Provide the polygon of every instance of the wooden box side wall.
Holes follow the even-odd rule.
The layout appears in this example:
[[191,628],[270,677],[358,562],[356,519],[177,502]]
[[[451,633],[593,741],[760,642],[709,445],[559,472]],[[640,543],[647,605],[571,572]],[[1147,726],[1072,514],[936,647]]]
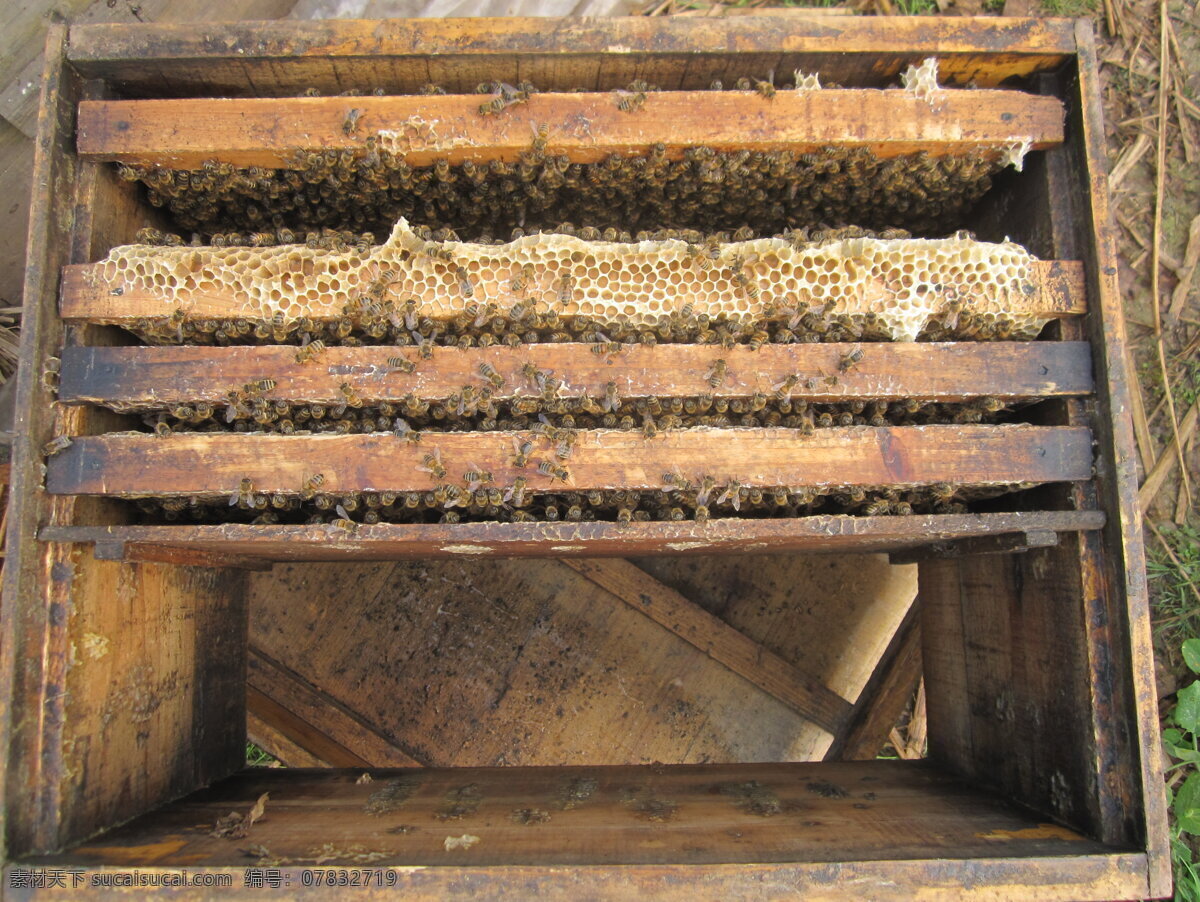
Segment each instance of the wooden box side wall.
[[[4,857],[60,848],[235,771],[244,762],[244,685],[246,628],[242,572],[96,561],[87,546],[36,541],[37,526],[73,516],[73,499],[53,499],[43,491],[42,448],[56,427],[78,433],[97,412],[62,413],[40,378],[49,358],[67,337],[56,313],[61,266],[91,254],[97,241],[129,234],[143,223],[131,191],[121,205],[122,186],[90,164],[80,164],[74,153],[74,112],[89,88],[64,58],[67,29],[57,25],[50,30],[36,158],[15,427],[8,559],[3,588],[0,693],[9,700],[0,721],[0,744],[6,763],[2,808]],[[96,344],[104,339],[97,330],[86,337]]]
[[1084,260],[1092,304],[1083,324],[1094,354],[1098,396],[1090,403],[1049,401],[1047,415],[1057,422],[1091,422],[1098,442],[1096,480],[1067,491],[1071,507],[1101,507],[1109,516],[1103,532],[1074,535],[1057,547],[1024,555],[924,563],[919,578],[932,755],[961,772],[997,786],[1003,793],[1114,843],[1130,844],[1148,851],[1150,896],[1168,894],[1171,884],[1141,523],[1137,502],[1125,361],[1125,335],[1107,206],[1107,179],[1095,52],[1090,26],[1080,23],[1078,60],[1058,74],[1035,78],[1037,89],[1060,94],[1068,105],[1067,141],[1034,164],[1041,183],[1032,193],[1040,217],[990,211],[992,228],[1007,227],[1015,239],[1033,242],[1035,250]]

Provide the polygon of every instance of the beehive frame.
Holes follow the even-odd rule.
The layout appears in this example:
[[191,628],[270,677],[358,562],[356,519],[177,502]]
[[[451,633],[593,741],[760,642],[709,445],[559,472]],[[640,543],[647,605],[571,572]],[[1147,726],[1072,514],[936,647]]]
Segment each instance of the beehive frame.
[[[165,623],[167,606],[180,603],[202,616],[197,635],[219,640],[199,654],[178,635],[157,640],[159,661],[195,656],[205,699],[232,683],[221,668],[237,667],[237,571],[92,561],[84,549],[94,542],[98,557],[238,567],[291,556],[307,542],[334,557],[389,557],[484,549],[489,553],[607,553],[759,548],[914,549],[941,540],[1067,529],[1065,542],[1026,554],[922,562],[921,579],[933,757],[946,766],[1083,831],[1109,847],[1073,856],[1022,847],[1019,861],[991,856],[881,862],[888,850],[842,865],[842,876],[961,894],[963,886],[1075,898],[1136,897],[1166,892],[1170,878],[1155,750],[1152,682],[1139,519],[1134,494],[1121,324],[1107,224],[1094,49],[1087,27],[1058,22],[871,20],[840,23],[837,53],[826,52],[828,18],[724,24],[635,20],[563,23],[549,30],[510,20],[487,24],[488,40],[459,45],[463,30],[484,32],[477,23],[330,23],[222,27],[226,50],[214,51],[188,30],[89,28],[52,32],[38,159],[38,185],[73,185],[74,194],[46,189],[35,198],[9,543],[13,550],[5,586],[4,677],[14,689],[4,733],[10,761],[4,802],[9,855],[53,849],[232,771],[241,753],[236,701],[219,710],[193,707],[199,688],[173,704],[197,726],[225,723],[226,732],[187,752],[179,733],[154,737],[155,754],[176,756],[170,768],[137,777],[133,794],[118,798],[102,787],[122,778],[124,763],[72,757],[60,688],[71,666],[65,605],[124,577],[139,580],[139,594],[162,607],[147,623]],[[575,525],[543,525],[539,535],[482,524],[427,527],[419,538],[363,534],[330,543],[328,533],[266,533],[247,527],[195,527],[188,537],[168,539],[154,527],[108,525],[103,502],[41,492],[41,448],[55,431],[84,436],[103,430],[104,414],[81,407],[54,408],[39,375],[65,334],[56,310],[60,266],[95,262],[108,248],[110,235],[158,222],[136,206],[108,169],[77,156],[74,125],[79,100],[181,94],[254,91],[283,94],[350,83],[443,81],[464,90],[519,60],[531,81],[553,82],[590,70],[617,84],[650,71],[683,87],[702,87],[713,66],[731,66],[726,43],[731,26],[743,40],[735,67],[813,70],[851,87],[878,87],[932,54],[938,56],[944,81],[994,86],[1013,76],[1067,104],[1066,142],[1057,152],[1033,159],[1021,195],[1033,214],[1020,239],[1050,260],[1082,260],[1086,315],[1062,321],[1059,338],[1087,342],[1095,372],[1095,404],[1069,399],[1046,407],[1044,428],[1091,429],[1099,448],[1096,479],[1059,491],[1049,520],[1013,513],[950,520],[822,520],[725,525],[634,524],[624,533]],[[668,896],[688,886],[733,893],[767,874],[792,886],[827,887],[828,864],[805,863],[590,866],[573,871],[495,864],[476,873],[557,890],[638,886]],[[1011,725],[990,726],[968,713],[974,699],[1001,697],[1012,680],[1020,697]],[[960,646],[992,630],[1032,655],[965,662]],[[1058,654],[1071,661],[1073,683],[1058,695],[1036,675],[1037,662]],[[105,331],[68,326],[71,352],[104,355]],[[444,867],[406,878],[414,889],[435,894],[463,872]],[[976,219],[1018,234],[1017,213],[985,198]],[[1066,585],[1081,607],[1065,613],[1055,604],[1057,581]],[[71,797],[82,767],[94,788],[80,801]],[[629,57],[604,53],[613,46],[640,48]],[[147,57],[168,77],[146,76]],[[979,573],[996,586],[984,592]]]

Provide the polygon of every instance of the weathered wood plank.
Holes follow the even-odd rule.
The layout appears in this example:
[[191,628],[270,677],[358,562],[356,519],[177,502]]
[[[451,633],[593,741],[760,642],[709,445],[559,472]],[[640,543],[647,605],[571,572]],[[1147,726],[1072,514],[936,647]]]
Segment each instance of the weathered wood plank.
[[871,760],[876,758],[887,739],[889,731],[894,728],[909,701],[922,673],[920,613],[915,601],[894,635],[876,669],[848,715],[842,731],[838,734],[826,755],[826,760]]
[[[525,865],[418,867],[379,868],[383,890],[358,890],[361,898],[391,899],[399,892],[407,902],[475,902],[512,885],[546,902],[572,902],[580,898],[636,898],[661,902],[692,902],[697,898],[791,900],[799,895],[839,902],[856,902],[865,897],[882,902],[909,902],[917,892],[925,902],[991,902],[997,898],[1035,898],[1042,902],[1074,902],[1148,898],[1147,855],[1134,852],[1106,852],[1030,857],[1027,849],[1015,849],[1005,857],[980,853],[980,857],[901,860],[748,864],[658,864],[642,866],[547,866]],[[235,882],[223,892],[223,898],[253,900],[262,889],[242,889],[237,882],[245,878],[245,863],[216,868]],[[298,886],[313,878],[313,865],[282,865],[278,870],[283,885]],[[167,883],[179,869],[139,864],[138,873]],[[172,899],[207,902],[211,890],[183,888],[172,891]],[[112,871],[101,865],[79,867],[77,873],[90,885]],[[58,867],[58,859],[46,859],[42,864]],[[336,880],[340,872],[318,870]],[[24,899],[21,890],[14,890],[11,898]],[[6,876],[21,865],[6,867]]]
[[844,85],[871,86],[894,84],[902,69],[937,55],[943,83],[995,86],[1011,78],[1060,67],[1077,48],[1069,22],[1043,19],[876,19],[787,16],[758,16],[730,19],[663,17],[531,19],[526,18],[248,23],[198,30],[184,26],[152,26],[134,30],[100,26],[73,29],[69,59],[85,76],[112,79],[131,97],[198,94],[275,96],[300,93],[311,86],[332,95],[353,87],[413,93],[430,80],[453,92],[470,93],[480,81],[500,79],[513,83],[527,77],[543,90],[615,89],[639,77],[667,88],[704,90],[715,75],[732,84],[740,75],[763,77],[770,67],[782,76],[798,67]]
[[[608,382],[614,382],[621,398],[709,393],[716,397],[743,397],[759,393],[773,395],[790,374],[801,377],[786,395],[815,401],[916,399],[954,401],[984,396],[1010,399],[1089,394],[1093,387],[1090,350],[1086,342],[1000,342],[996,343],[911,343],[766,345],[757,350],[694,345],[635,346],[611,356],[593,354],[586,344],[534,344],[519,348],[442,348],[427,362],[415,350],[390,347],[333,347],[309,364],[296,362],[296,348],[277,346],[68,347],[63,350],[58,401],[140,407],[160,407],[199,401],[222,402],[231,389],[269,377],[277,384],[262,396],[271,400],[339,403],[345,383],[367,404],[399,400],[411,392],[425,399],[445,399],[481,377],[481,365],[490,366],[505,382],[493,390],[494,401],[538,393],[522,371],[528,363],[564,382],[560,397],[603,397]],[[705,379],[718,358],[727,360],[728,376],[714,389]],[[838,365],[854,348],[863,350],[863,359],[843,373]],[[412,362],[416,371],[407,375],[387,363],[398,355]],[[838,374],[832,386],[821,375]]]
[[[102,264],[76,264],[63,268],[59,313],[66,322],[92,321],[132,327],[143,318],[163,319],[172,315],[174,308],[162,295],[109,284],[102,275]],[[1080,315],[1087,311],[1083,266],[1076,261],[1035,261],[1031,268],[1037,291],[1011,300],[1009,314],[1047,318]],[[250,321],[262,321],[258,305],[223,289],[214,289],[213,293],[194,293],[189,295],[185,310],[185,321],[244,318]],[[305,302],[306,315],[315,321],[328,321],[342,316],[345,302],[330,293]],[[692,296],[685,292],[675,297],[680,306]]]
[[187,526],[44,526],[38,536],[44,541],[92,543],[116,541],[245,555],[272,560],[388,560],[485,556],[625,556],[639,554],[704,555],[741,551],[770,552],[873,551],[915,547],[951,538],[1048,529],[1063,532],[1101,529],[1106,517],[1099,511],[1068,511],[866,517],[824,515],[779,520],[713,519],[703,526],[692,521],[637,523],[549,523],[381,524],[360,526],[353,535],[329,526],[260,526],[235,524]]
[[[1027,139],[1037,151],[1062,143],[1063,105],[1055,98],[1004,90],[944,91],[935,106],[905,90],[779,91],[769,99],[752,91],[650,92],[639,111],[622,112],[612,94],[538,94],[495,115],[480,115],[488,95],[303,98],[220,98],[82,102],[79,109],[78,148],[82,159],[197,170],[208,159],[243,167],[304,168],[298,150],[363,150],[366,137],[376,134],[382,148],[395,150],[411,166],[431,166],[435,161],[488,163],[495,159],[513,163],[529,151],[535,128],[548,128],[545,152],[581,163],[599,162],[612,154],[646,153],[657,141],[665,145],[667,158],[680,158],[686,148],[704,146],[720,151],[811,153],[836,142],[839,147],[867,149],[879,159],[924,151],[934,156],[987,153],[998,157],[1010,143]],[[356,114],[354,128],[343,127]]]
[[379,734],[359,715],[305,680],[294,671],[258,649],[251,647],[247,663],[247,711],[334,767],[420,767],[421,763]]
[[[566,476],[513,465],[513,433],[436,433],[415,444],[392,434],[287,436],[226,433],[176,433],[165,437],[132,433],[77,438],[68,449],[49,459],[46,486],[49,493],[121,496],[168,494],[207,496],[236,494],[243,479],[251,479],[255,492],[299,493],[308,478],[324,473],[323,491],[427,491],[482,466],[503,487],[524,476],[531,491],[662,488],[664,474],[679,470],[691,480],[710,473],[718,482],[768,486],[915,485],[941,483],[977,485],[1071,481],[1091,478],[1091,432],[1082,428],[1004,425],[1000,426],[837,427],[820,429],[809,436],[787,429],[695,429],[668,431],[648,440],[640,432],[589,430],[578,433]],[[435,450],[446,472],[440,475],[422,470]],[[559,467],[552,449],[538,444],[538,460]]]
[[[1107,848],[1067,828],[1038,823],[1033,816],[943,771],[915,762],[853,762],[847,763],[505,768],[397,769],[373,770],[371,783],[358,783],[362,770],[315,772],[256,769],[188,797],[72,850],[64,859],[76,864],[111,863],[130,849],[155,844],[159,864],[245,865],[244,843],[212,836],[213,824],[231,810],[246,811],[264,791],[270,794],[265,816],[253,827],[249,839],[286,864],[311,857],[311,851],[330,843],[326,865],[351,863],[354,848],[378,851],[374,865],[393,866],[597,865],[833,862],[875,858],[935,858],[1007,855],[1033,857],[1103,854]],[[479,838],[454,847],[445,839],[465,835]],[[176,844],[163,848],[163,835],[173,836]]]
[[728,668],[833,734],[837,734],[851,710],[851,704],[799,669],[752,640],[629,562],[617,559],[569,558],[562,562]]

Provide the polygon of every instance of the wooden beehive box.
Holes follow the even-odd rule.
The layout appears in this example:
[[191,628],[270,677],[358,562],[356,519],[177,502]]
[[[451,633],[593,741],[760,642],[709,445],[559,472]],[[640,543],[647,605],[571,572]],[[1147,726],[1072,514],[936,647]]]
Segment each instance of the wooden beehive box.
[[[271,817],[255,835],[296,882],[316,838],[337,833],[329,865],[373,864],[415,895],[651,893],[663,896],[795,893],[906,898],[919,892],[1105,899],[1163,895],[1169,879],[1139,517],[1135,504],[1121,318],[1108,228],[1095,53],[1087,24],[1050,20],[788,19],[396,21],[54,29],[45,80],[29,258],[4,614],[6,860],[59,866],[242,869],[246,853],[209,833],[214,818],[271,790]],[[930,730],[929,761],[620,768],[447,770],[408,774],[287,771],[244,775],[245,571],[279,561],[491,556],[600,556],[880,550],[917,562]],[[103,261],[143,228],[193,227],[164,182],[125,180],[115,163],[192,171],[192,189],[237,168],[273,198],[268,169],[319,171],[303,154],[390,154],[412,168],[471,165],[518,175],[535,145],[592,178],[613,154],[706,167],[698,147],[768,167],[782,156],[814,171],[841,152],[962,174],[948,161],[1027,154],[1022,172],[991,167],[967,199],[941,199],[938,177],[920,179],[868,227],[904,226],[931,237],[950,219],[985,242],[1014,241],[1035,255],[1015,292],[946,299],[910,334],[940,323],[942,341],[873,341],[870,298],[899,293],[910,271],[806,309],[845,311],[846,341],[782,342],[778,330],[809,328],[796,298],[766,299],[792,251],[761,239],[795,222],[797,189],[739,195],[727,172],[709,179],[755,228],[723,249],[652,235],[594,265],[581,238],[560,239],[571,270],[529,272],[570,317],[672,310],[698,336],[733,302],[774,323],[770,335],[658,342],[562,331],[575,341],[452,346],[419,337],[389,351],[361,342],[302,353],[279,308],[336,335],[346,279],[363,295],[426,268],[409,289],[430,305],[506,296],[510,318],[527,280],[518,247],[434,241],[398,230],[400,272],[372,257],[356,283],[367,248],[334,247],[340,271],[298,251],[266,260],[263,277],[295,276],[280,293],[218,284],[222,263],[205,247]],[[506,405],[539,393],[615,413],[610,395],[665,400],[632,429],[581,428],[565,454],[521,450],[523,430],[427,431],[419,445],[394,429],[321,434],[277,427],[298,405],[382,409],[412,396],[462,416],[467,382]],[[488,485],[508,493],[518,478],[554,499],[529,518],[489,516]],[[225,426],[257,416],[275,432],[173,429],[243,386]],[[746,420],[672,429],[672,399],[740,407]],[[667,293],[625,305],[608,268],[626,266],[666,281]],[[366,507],[302,520],[251,515],[324,497]],[[443,465],[485,496],[460,517],[438,487]],[[164,306],[154,261],[171,256],[192,292]],[[868,179],[854,202],[815,204],[810,216],[850,219],[873,203]],[[260,329],[265,345],[170,341],[239,328]],[[391,830],[380,814],[403,809],[406,820],[453,821],[446,831]],[[621,229],[623,211],[580,202],[584,225]],[[442,810],[463,785],[505,806]],[[516,86],[468,97],[478,83],[527,82],[544,92],[511,104]],[[194,499],[236,522],[173,522]],[[935,56],[942,86],[895,84]],[[508,811],[555,811],[552,831],[508,818]],[[833,239],[794,246],[832,274],[842,261],[818,255]],[[756,419],[759,410],[797,417],[801,401],[829,421]],[[942,506],[943,486],[968,488],[971,508]],[[141,411],[184,408],[142,435]],[[737,87],[796,71],[797,88]],[[383,336],[407,316],[399,306],[374,315]],[[440,518],[387,513],[407,496]],[[153,516],[129,502],[148,495],[174,499]],[[668,499],[642,517],[629,492]],[[497,200],[488,210],[507,229],[516,207]],[[726,282],[703,294],[708,255]],[[768,792],[766,812],[729,787]],[[960,307],[986,334],[958,335]],[[800,90],[805,72],[838,88]],[[687,219],[669,191],[659,206]]]

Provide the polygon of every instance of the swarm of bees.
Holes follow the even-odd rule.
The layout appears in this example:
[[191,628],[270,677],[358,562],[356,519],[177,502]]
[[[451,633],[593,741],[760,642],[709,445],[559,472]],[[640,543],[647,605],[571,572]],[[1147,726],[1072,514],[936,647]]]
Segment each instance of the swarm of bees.
[[[354,150],[294,150],[288,168],[236,167],[211,160],[197,170],[122,166],[122,177],[145,184],[150,204],[166,208],[181,227],[201,235],[252,234],[262,240],[281,229],[300,234],[326,229],[355,233],[384,230],[401,217],[471,235],[473,240],[492,240],[512,229],[550,229],[567,222],[586,222],[596,229],[693,229],[708,233],[749,225],[755,235],[768,235],[804,223],[854,223],[875,228],[901,227],[921,233],[950,233],[990,185],[990,179],[1003,163],[993,154],[934,157],[922,152],[881,159],[864,149],[833,146],[812,153],[720,151],[705,146],[689,147],[680,158],[670,158],[662,144],[636,155],[615,155],[587,165],[547,152],[548,127],[534,124],[530,147],[516,162],[450,164],[443,160],[418,168],[383,147],[375,134],[365,134],[355,108],[348,112],[342,128],[362,141]],[[479,106],[480,115],[498,115],[532,95],[532,85],[482,84],[493,97]],[[638,115],[654,87],[637,81],[615,94],[618,109]],[[769,77],[739,81],[738,88],[770,99],[777,91]]]
[[[236,167],[213,160],[192,171],[122,166],[121,177],[144,184],[150,204],[166,209],[180,233],[142,229],[137,242],[168,247],[305,245],[311,249],[366,253],[400,216],[420,224],[414,253],[438,261],[448,274],[447,291],[461,307],[457,315],[433,319],[416,298],[403,296],[396,272],[382,271],[334,317],[194,318],[182,309],[136,322],[133,331],[151,344],[291,345],[298,363],[319,368],[330,346],[379,348],[379,372],[396,381],[438,366],[438,349],[574,342],[589,344],[598,365],[615,363],[633,345],[690,343],[714,346],[712,361],[690,389],[672,397],[628,396],[615,379],[589,395],[567,385],[562,376],[529,362],[516,374],[480,362],[448,396],[370,397],[360,381],[341,382],[333,399],[303,402],[282,399],[270,374],[230,389],[219,399],[137,411],[146,429],[166,438],[181,431],[294,434],[389,434],[410,444],[427,489],[407,492],[338,492],[336,474],[311,473],[290,491],[265,493],[244,477],[222,497],[156,497],[134,502],[150,521],[319,524],[347,534],[376,523],[547,522],[707,522],[726,517],[776,518],[828,514],[867,516],[964,513],[970,503],[1010,489],[937,485],[920,488],[745,486],[726,474],[672,471],[653,489],[581,491],[573,483],[581,430],[613,429],[637,432],[649,443],[674,430],[702,427],[784,428],[808,435],[825,428],[1005,422],[1013,412],[995,397],[963,402],[856,400],[815,404],[794,394],[857,378],[874,342],[891,340],[889,331],[875,314],[846,314],[789,296],[774,298],[753,273],[753,261],[726,257],[725,245],[769,235],[797,245],[857,237],[897,238],[954,231],[1002,163],[987,154],[935,158],[921,152],[880,160],[866,150],[834,146],[810,153],[732,151],[693,146],[674,158],[661,143],[640,154],[581,164],[550,152],[550,126],[531,123],[528,150],[513,162],[410,165],[367,130],[360,108],[348,106],[341,131],[355,139],[355,150],[295,150],[287,168]],[[679,240],[686,246],[685,269],[702,278],[718,269],[747,300],[766,303],[758,318],[700,315],[687,303],[647,323],[562,313],[581,292],[570,272],[543,272],[525,264],[502,276],[517,303],[501,312],[449,242],[498,243],[553,231],[591,241]],[[829,372],[793,373],[763,392],[720,398],[745,375],[727,349],[809,341],[850,344]],[[1015,323],[975,315],[967,304],[952,298],[919,336],[924,340],[1005,339],[1016,331]],[[462,431],[503,432],[491,468],[527,473],[499,482],[488,468],[442,460],[437,436]],[[478,115],[502,116],[537,93],[533,84],[480,83]],[[745,75],[729,84],[748,104],[763,105],[785,89],[769,71],[763,79]],[[637,80],[610,95],[620,112],[643,116],[656,86]],[[71,443],[63,436],[46,447],[46,454],[62,453]],[[443,94],[442,87],[425,85],[421,94]],[[57,382],[57,368],[44,376],[48,388]]]
[[969,501],[990,497],[1014,487],[970,488],[941,484],[919,489],[843,487],[821,488],[747,486],[706,473],[690,479],[677,472],[664,474],[661,488],[650,490],[571,491],[570,474],[565,466],[542,460],[537,467],[565,484],[551,492],[530,493],[522,476],[506,487],[493,484],[487,472],[467,472],[461,480],[441,482],[427,491],[338,493],[321,492],[323,479],[319,473],[293,493],[258,493],[251,479],[243,478],[228,499],[172,496],[134,501],[139,510],[154,521],[282,523],[324,525],[352,532],[363,526],[379,523],[540,522],[695,522],[701,526],[713,519],[728,517],[774,518],[832,514],[867,516],[964,513]]

